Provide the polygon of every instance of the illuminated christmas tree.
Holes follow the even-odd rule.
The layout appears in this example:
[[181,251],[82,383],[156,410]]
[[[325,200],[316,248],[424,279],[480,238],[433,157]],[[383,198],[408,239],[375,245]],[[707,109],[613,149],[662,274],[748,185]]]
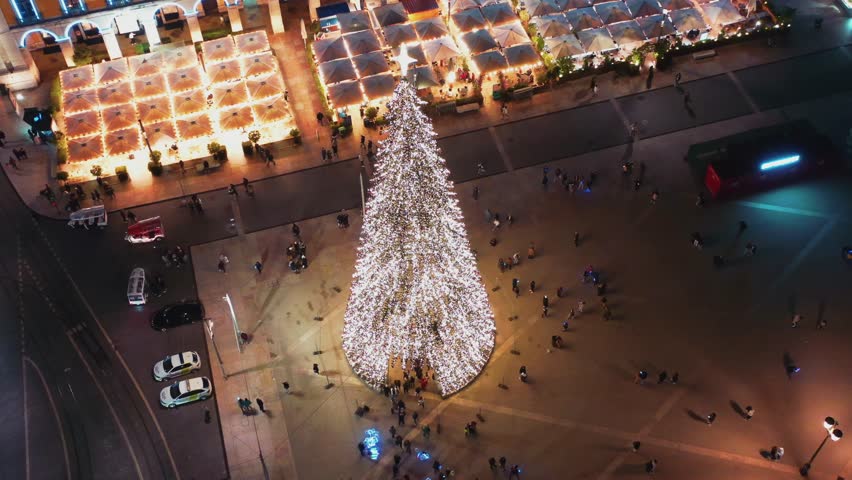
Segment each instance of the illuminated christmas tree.
[[390,366],[418,360],[432,369],[442,394],[449,395],[468,385],[485,366],[493,349],[495,330],[493,315],[468,241],[464,223],[444,161],[439,155],[432,123],[420,110],[421,103],[410,81],[402,79],[388,105],[388,138],[381,143],[377,153],[375,181],[366,206],[363,228],[351,293],[344,320],[343,349],[354,371],[373,388],[380,388],[387,380]]

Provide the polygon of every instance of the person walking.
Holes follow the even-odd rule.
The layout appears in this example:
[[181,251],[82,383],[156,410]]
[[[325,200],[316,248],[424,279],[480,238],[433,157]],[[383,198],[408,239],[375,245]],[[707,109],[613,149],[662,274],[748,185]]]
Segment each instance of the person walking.
[[646,463],[646,473],[651,474],[655,472],[657,465],[657,459],[653,459]]
[[271,166],[269,165],[276,166],[276,163],[273,155],[269,149],[267,149],[264,156],[266,161],[266,167],[267,167]]
[[300,227],[295,223],[294,222],[291,229],[293,234],[296,239],[300,239]]
[[641,446],[641,442],[637,440],[635,441],[633,441],[631,445],[632,447],[632,451],[637,454]]
[[494,457],[490,457],[488,460],[489,467],[492,471],[497,469],[497,463],[495,458]]
[[664,369],[658,376],[658,384],[661,384],[665,382],[668,376],[666,371]]
[[250,184],[249,180],[245,177],[243,177],[242,182],[242,184],[246,192],[248,192],[249,188],[249,184]]
[[579,233],[575,231],[573,239],[574,239],[574,243],[575,247],[579,247],[580,239],[580,235]]
[[675,75],[674,80],[674,87],[678,89],[680,89],[680,84],[682,77],[681,73],[679,72],[678,71]]
[[591,80],[590,89],[592,93],[592,97],[596,97],[598,92],[598,87],[596,79],[594,76]]
[[750,405],[745,408],[745,410],[744,415],[746,420],[750,420],[754,415],[754,408]]
[[236,198],[238,197],[238,192],[234,184],[229,184],[229,186],[227,192],[229,194]]
[[137,217],[133,212],[128,210],[127,213],[127,219],[128,217],[130,223],[133,224],[137,223]]
[[20,170],[17,161],[14,157],[10,155],[9,158],[8,165],[10,165],[13,169],[18,170]]
[[585,301],[581,299],[578,303],[578,313],[581,314],[584,312],[585,305]]
[[509,111],[507,103],[504,102],[501,106],[501,119],[508,119],[509,115]]
[[366,139],[365,135],[362,134],[360,137],[360,149],[362,150],[366,150]]
[[536,284],[534,280],[532,281],[531,281],[529,285],[529,289],[530,293],[534,293],[535,292]]
[[531,259],[535,258],[536,254],[536,250],[534,244],[535,243],[530,242],[527,253],[527,259]]
[[671,383],[676,385],[678,383],[679,379],[679,372],[675,372],[672,376],[671,379]]
[[499,459],[499,464],[502,470],[504,471],[506,470],[507,460],[505,456],[501,456]]
[[1,147],[5,146],[6,140],[6,135],[4,131],[0,130],[0,147]]
[[226,262],[223,261],[220,256],[220,258],[218,262],[217,268],[220,273],[226,273]]
[[263,266],[264,265],[260,262],[262,261],[256,261],[253,266],[258,275],[262,274]]
[[474,186],[472,195],[474,200],[478,200],[479,196],[479,188],[478,186]]
[[289,382],[285,382],[287,381],[281,383],[285,393],[286,394],[288,395],[291,394]]
[[258,398],[257,397],[256,402],[258,405],[259,410],[263,413],[266,413],[263,400],[260,398]]
[[127,215],[124,209],[122,209],[118,211],[124,223],[128,223],[128,220]]
[[368,156],[372,156],[373,152],[373,142],[372,140],[368,140],[367,145],[367,154]]
[[800,325],[799,324],[803,318],[803,316],[797,313],[793,315],[792,322],[791,324],[792,328],[796,328]]
[[648,375],[647,371],[643,370],[639,370],[634,380],[634,383],[639,384],[644,384],[645,379],[646,380]]
[[710,426],[714,423],[717,416],[718,415],[714,412],[711,412],[706,418],[706,423]]

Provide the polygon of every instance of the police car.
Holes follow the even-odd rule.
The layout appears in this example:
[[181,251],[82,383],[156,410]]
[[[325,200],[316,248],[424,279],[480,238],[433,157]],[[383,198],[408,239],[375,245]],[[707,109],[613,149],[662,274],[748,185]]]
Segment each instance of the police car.
[[163,389],[160,394],[160,403],[165,407],[171,408],[188,403],[209,398],[212,394],[212,385],[210,381],[207,377],[197,377],[187,380],[183,380]]
[[182,353],[168,356],[164,359],[156,363],[153,368],[153,376],[156,381],[161,381],[173,378],[190,373],[200,368],[200,359],[197,353],[192,351],[188,351]]

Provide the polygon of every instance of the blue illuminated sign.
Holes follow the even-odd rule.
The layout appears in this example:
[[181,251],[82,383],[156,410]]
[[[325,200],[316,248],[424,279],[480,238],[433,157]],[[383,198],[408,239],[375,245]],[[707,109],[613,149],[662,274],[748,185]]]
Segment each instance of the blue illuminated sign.
[[800,155],[795,155],[762,163],[760,166],[760,170],[763,171],[774,169],[780,167],[798,163],[800,159]]
[[378,460],[380,453],[380,444],[381,446],[380,436],[379,432],[375,429],[370,429],[365,432],[365,436],[363,441],[367,455],[371,460],[376,461]]

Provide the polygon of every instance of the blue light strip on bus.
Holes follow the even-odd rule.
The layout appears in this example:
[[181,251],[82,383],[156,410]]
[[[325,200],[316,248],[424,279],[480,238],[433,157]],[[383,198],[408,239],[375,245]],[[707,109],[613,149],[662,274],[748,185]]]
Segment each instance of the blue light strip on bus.
[[795,155],[793,156],[787,157],[762,163],[760,166],[760,170],[763,171],[772,169],[796,163],[800,161],[800,155]]

